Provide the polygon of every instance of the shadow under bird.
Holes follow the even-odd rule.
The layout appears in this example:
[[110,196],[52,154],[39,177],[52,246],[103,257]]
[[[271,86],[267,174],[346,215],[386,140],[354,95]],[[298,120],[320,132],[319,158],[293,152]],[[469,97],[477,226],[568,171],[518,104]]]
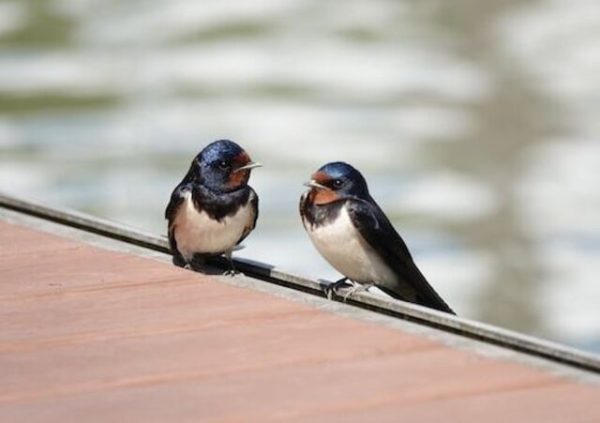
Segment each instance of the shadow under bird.
[[370,195],[366,181],[360,172],[350,165],[342,162],[333,162],[325,165],[312,175],[311,181],[305,184],[311,189],[303,194],[300,201],[300,212],[303,224],[316,249],[335,269],[345,276],[330,288],[334,291],[348,280],[358,284],[351,292],[374,285],[392,297],[442,311],[454,314],[452,310],[430,285],[415,264],[407,246],[378,205]]
[[184,267],[192,268],[193,260],[200,261],[209,256],[225,255],[231,266],[231,271],[235,271],[231,257],[236,246],[246,238],[255,227],[258,216],[258,196],[248,184],[251,170],[262,165],[252,161],[248,153],[237,144],[228,140],[218,140],[205,147],[194,159],[187,174],[174,190],[164,215],[168,221],[168,236],[174,264]]

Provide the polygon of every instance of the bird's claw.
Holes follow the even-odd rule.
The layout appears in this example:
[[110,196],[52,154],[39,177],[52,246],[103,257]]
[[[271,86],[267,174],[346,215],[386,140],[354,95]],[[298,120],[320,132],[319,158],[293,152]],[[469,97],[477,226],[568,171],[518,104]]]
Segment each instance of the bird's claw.
[[356,286],[355,286],[351,288],[344,294],[343,299],[343,301],[346,302],[348,298],[348,297],[359,290],[360,288]]
[[325,293],[328,299],[332,301],[333,294],[339,295],[337,291],[340,286],[347,285],[347,282],[348,278],[343,278],[333,283],[332,283],[325,287]]
[[325,293],[328,300],[332,300],[333,294],[336,290],[336,288],[331,286],[327,286],[325,289]]
[[231,269],[222,273],[222,276],[233,277],[234,277],[238,275],[243,274],[235,269]]
[[354,286],[348,290],[348,291],[343,297],[343,301],[346,302],[348,298],[349,297],[353,294],[359,292],[364,292],[362,291],[368,292],[368,290],[374,285],[370,284],[362,284],[354,283]]

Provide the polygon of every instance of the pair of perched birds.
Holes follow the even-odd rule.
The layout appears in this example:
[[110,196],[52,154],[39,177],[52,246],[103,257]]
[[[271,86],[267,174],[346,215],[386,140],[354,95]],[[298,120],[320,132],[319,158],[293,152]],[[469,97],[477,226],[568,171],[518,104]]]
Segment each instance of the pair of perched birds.
[[[350,165],[342,162],[331,162],[320,168],[306,185],[310,188],[300,199],[300,213],[304,227],[317,250],[344,277],[332,286],[333,291],[350,280],[355,289],[365,289],[373,285],[393,297],[450,313],[454,313],[427,281],[415,264],[406,245],[370,194],[365,180],[361,173]],[[231,255],[236,246],[246,238],[255,227],[258,215],[258,196],[248,184],[251,170],[259,166],[238,144],[228,140],[219,140],[208,145],[194,159],[188,172],[173,192],[165,213],[168,223],[168,235],[175,265],[188,267],[196,260],[211,256],[224,254],[233,266]]]

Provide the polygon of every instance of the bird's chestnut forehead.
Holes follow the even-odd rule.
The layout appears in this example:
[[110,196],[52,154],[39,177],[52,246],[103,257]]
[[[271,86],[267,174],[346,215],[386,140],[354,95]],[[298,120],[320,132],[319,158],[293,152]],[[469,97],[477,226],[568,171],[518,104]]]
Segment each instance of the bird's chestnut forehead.
[[251,158],[250,157],[246,151],[242,151],[233,157],[233,161],[236,165],[243,166],[251,162]]
[[328,182],[332,179],[330,175],[327,173],[323,171],[318,171],[314,173],[313,174],[311,178],[318,183],[323,184],[324,184]]

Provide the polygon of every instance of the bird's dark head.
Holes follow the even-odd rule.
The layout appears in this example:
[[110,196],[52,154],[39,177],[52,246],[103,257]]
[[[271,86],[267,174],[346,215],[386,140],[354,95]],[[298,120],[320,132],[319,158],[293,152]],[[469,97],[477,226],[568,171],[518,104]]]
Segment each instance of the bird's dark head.
[[253,162],[247,152],[236,143],[228,140],[218,140],[208,145],[197,155],[192,164],[192,175],[195,181],[216,192],[228,192],[233,191],[247,184],[250,176],[250,172],[253,168],[262,166],[258,163]]
[[369,196],[368,188],[366,181],[360,172],[349,164],[342,162],[331,162],[323,166],[312,175],[310,181],[306,184],[310,189],[310,198],[314,204],[322,205],[353,197],[363,198]]

